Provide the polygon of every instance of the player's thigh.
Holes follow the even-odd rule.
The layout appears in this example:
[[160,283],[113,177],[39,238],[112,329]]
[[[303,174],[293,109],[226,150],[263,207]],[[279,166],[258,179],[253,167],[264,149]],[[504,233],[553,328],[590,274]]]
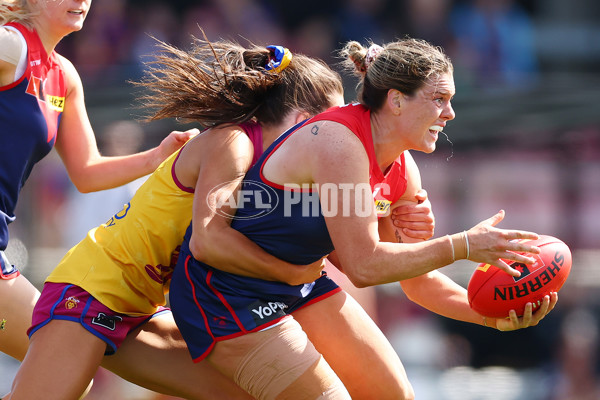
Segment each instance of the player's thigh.
[[125,379],[138,385],[154,391],[172,396],[182,397],[188,399],[252,399],[249,395],[235,384],[232,380],[225,377],[206,361],[194,363],[189,353],[186,345],[174,321],[171,313],[167,312],[154,317],[129,334],[115,354],[103,357],[102,366]]
[[33,309],[40,293],[22,274],[14,278],[8,280],[0,279],[0,351],[22,361],[29,345],[29,340],[26,333],[31,324]]
[[383,333],[354,299],[343,291],[294,312],[294,316],[317,349],[324,357],[349,390],[352,398],[407,399],[414,397],[412,388],[409,382],[404,368],[397,354]]
[[88,331],[81,324],[71,321],[53,320],[41,328],[32,335],[28,352],[13,382],[11,399],[32,399],[59,400],[78,399],[87,387],[96,372],[106,348],[106,343]]
[[292,400],[316,399],[324,393],[328,393],[327,399],[351,399],[337,376],[310,342],[298,323],[291,318],[282,323],[265,330],[247,334],[231,339],[217,342],[207,359],[226,375],[231,378],[257,399],[281,399]]
[[377,298],[376,289],[374,286],[370,286],[362,288],[357,288],[349,279],[346,275],[329,262],[327,261],[325,269],[329,277],[343,289],[346,293],[350,294],[376,323],[378,321]]

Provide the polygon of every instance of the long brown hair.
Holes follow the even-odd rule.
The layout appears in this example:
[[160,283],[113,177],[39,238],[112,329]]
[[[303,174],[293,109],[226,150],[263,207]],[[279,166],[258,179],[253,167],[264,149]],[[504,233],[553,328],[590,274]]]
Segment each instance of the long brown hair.
[[424,40],[409,38],[405,38],[380,46],[372,44],[367,48],[355,41],[349,41],[339,53],[343,59],[342,64],[361,78],[358,86],[358,100],[373,111],[377,110],[383,105],[389,89],[396,89],[409,96],[422,87],[426,80],[437,75],[453,71],[452,62],[440,47],[436,47]]
[[254,118],[264,124],[278,123],[292,110],[304,111],[314,115],[330,107],[335,96],[343,92],[341,77],[322,61],[295,53],[287,67],[276,73],[264,69],[273,53],[265,47],[252,45],[248,49],[235,42],[224,40],[212,42],[192,36],[192,45],[189,51],[182,50],[161,41],[157,41],[160,50],[154,61],[149,62],[145,78],[136,84],[148,90],[147,94],[142,97],[145,106],[154,111],[151,120],[173,117],[197,123],[206,128],[227,123],[240,123]]

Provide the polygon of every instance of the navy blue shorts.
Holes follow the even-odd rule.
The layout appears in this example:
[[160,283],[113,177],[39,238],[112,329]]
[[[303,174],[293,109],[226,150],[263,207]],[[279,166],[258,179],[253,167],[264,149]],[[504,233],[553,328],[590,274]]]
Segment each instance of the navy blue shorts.
[[340,291],[340,287],[324,273],[321,277],[311,284],[292,286],[284,283],[239,276],[218,270],[196,260],[189,254],[181,253],[178,264],[174,271],[169,298],[173,316],[195,362],[199,362],[207,356],[218,341],[230,339],[265,329],[278,323],[303,306],[320,301]]
[[21,274],[16,267],[10,263],[5,254],[4,251],[0,251],[0,279],[6,280],[13,279],[19,276]]

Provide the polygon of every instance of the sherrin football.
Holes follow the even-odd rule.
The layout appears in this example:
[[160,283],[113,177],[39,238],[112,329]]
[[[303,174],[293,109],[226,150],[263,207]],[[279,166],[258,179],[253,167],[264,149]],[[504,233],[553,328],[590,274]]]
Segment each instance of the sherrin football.
[[558,292],[568,278],[571,268],[572,259],[570,250],[566,244],[557,238],[541,234],[537,240],[520,240],[540,248],[541,253],[534,255],[535,262],[531,265],[507,261],[511,266],[521,272],[521,277],[513,277],[500,269],[489,264],[479,264],[469,282],[467,290],[469,303],[473,310],[486,317],[501,318],[508,317],[511,309],[516,310],[518,317],[524,314],[525,303],[532,302],[534,312],[542,303],[543,297],[551,292]]

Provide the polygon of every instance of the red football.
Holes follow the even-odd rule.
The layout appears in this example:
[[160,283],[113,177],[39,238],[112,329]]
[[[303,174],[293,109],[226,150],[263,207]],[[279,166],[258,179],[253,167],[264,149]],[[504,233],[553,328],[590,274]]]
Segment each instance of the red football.
[[557,238],[541,234],[538,240],[522,240],[540,248],[541,253],[533,256],[536,260],[534,264],[530,265],[507,261],[513,267],[521,272],[521,277],[513,277],[496,267],[489,264],[479,264],[468,283],[468,299],[472,309],[484,316],[496,318],[508,317],[510,309],[514,309],[519,317],[523,315],[525,304],[529,302],[533,304],[534,310],[541,305],[543,297],[551,292],[558,292],[567,279],[571,269],[572,258],[570,250],[566,244]]

